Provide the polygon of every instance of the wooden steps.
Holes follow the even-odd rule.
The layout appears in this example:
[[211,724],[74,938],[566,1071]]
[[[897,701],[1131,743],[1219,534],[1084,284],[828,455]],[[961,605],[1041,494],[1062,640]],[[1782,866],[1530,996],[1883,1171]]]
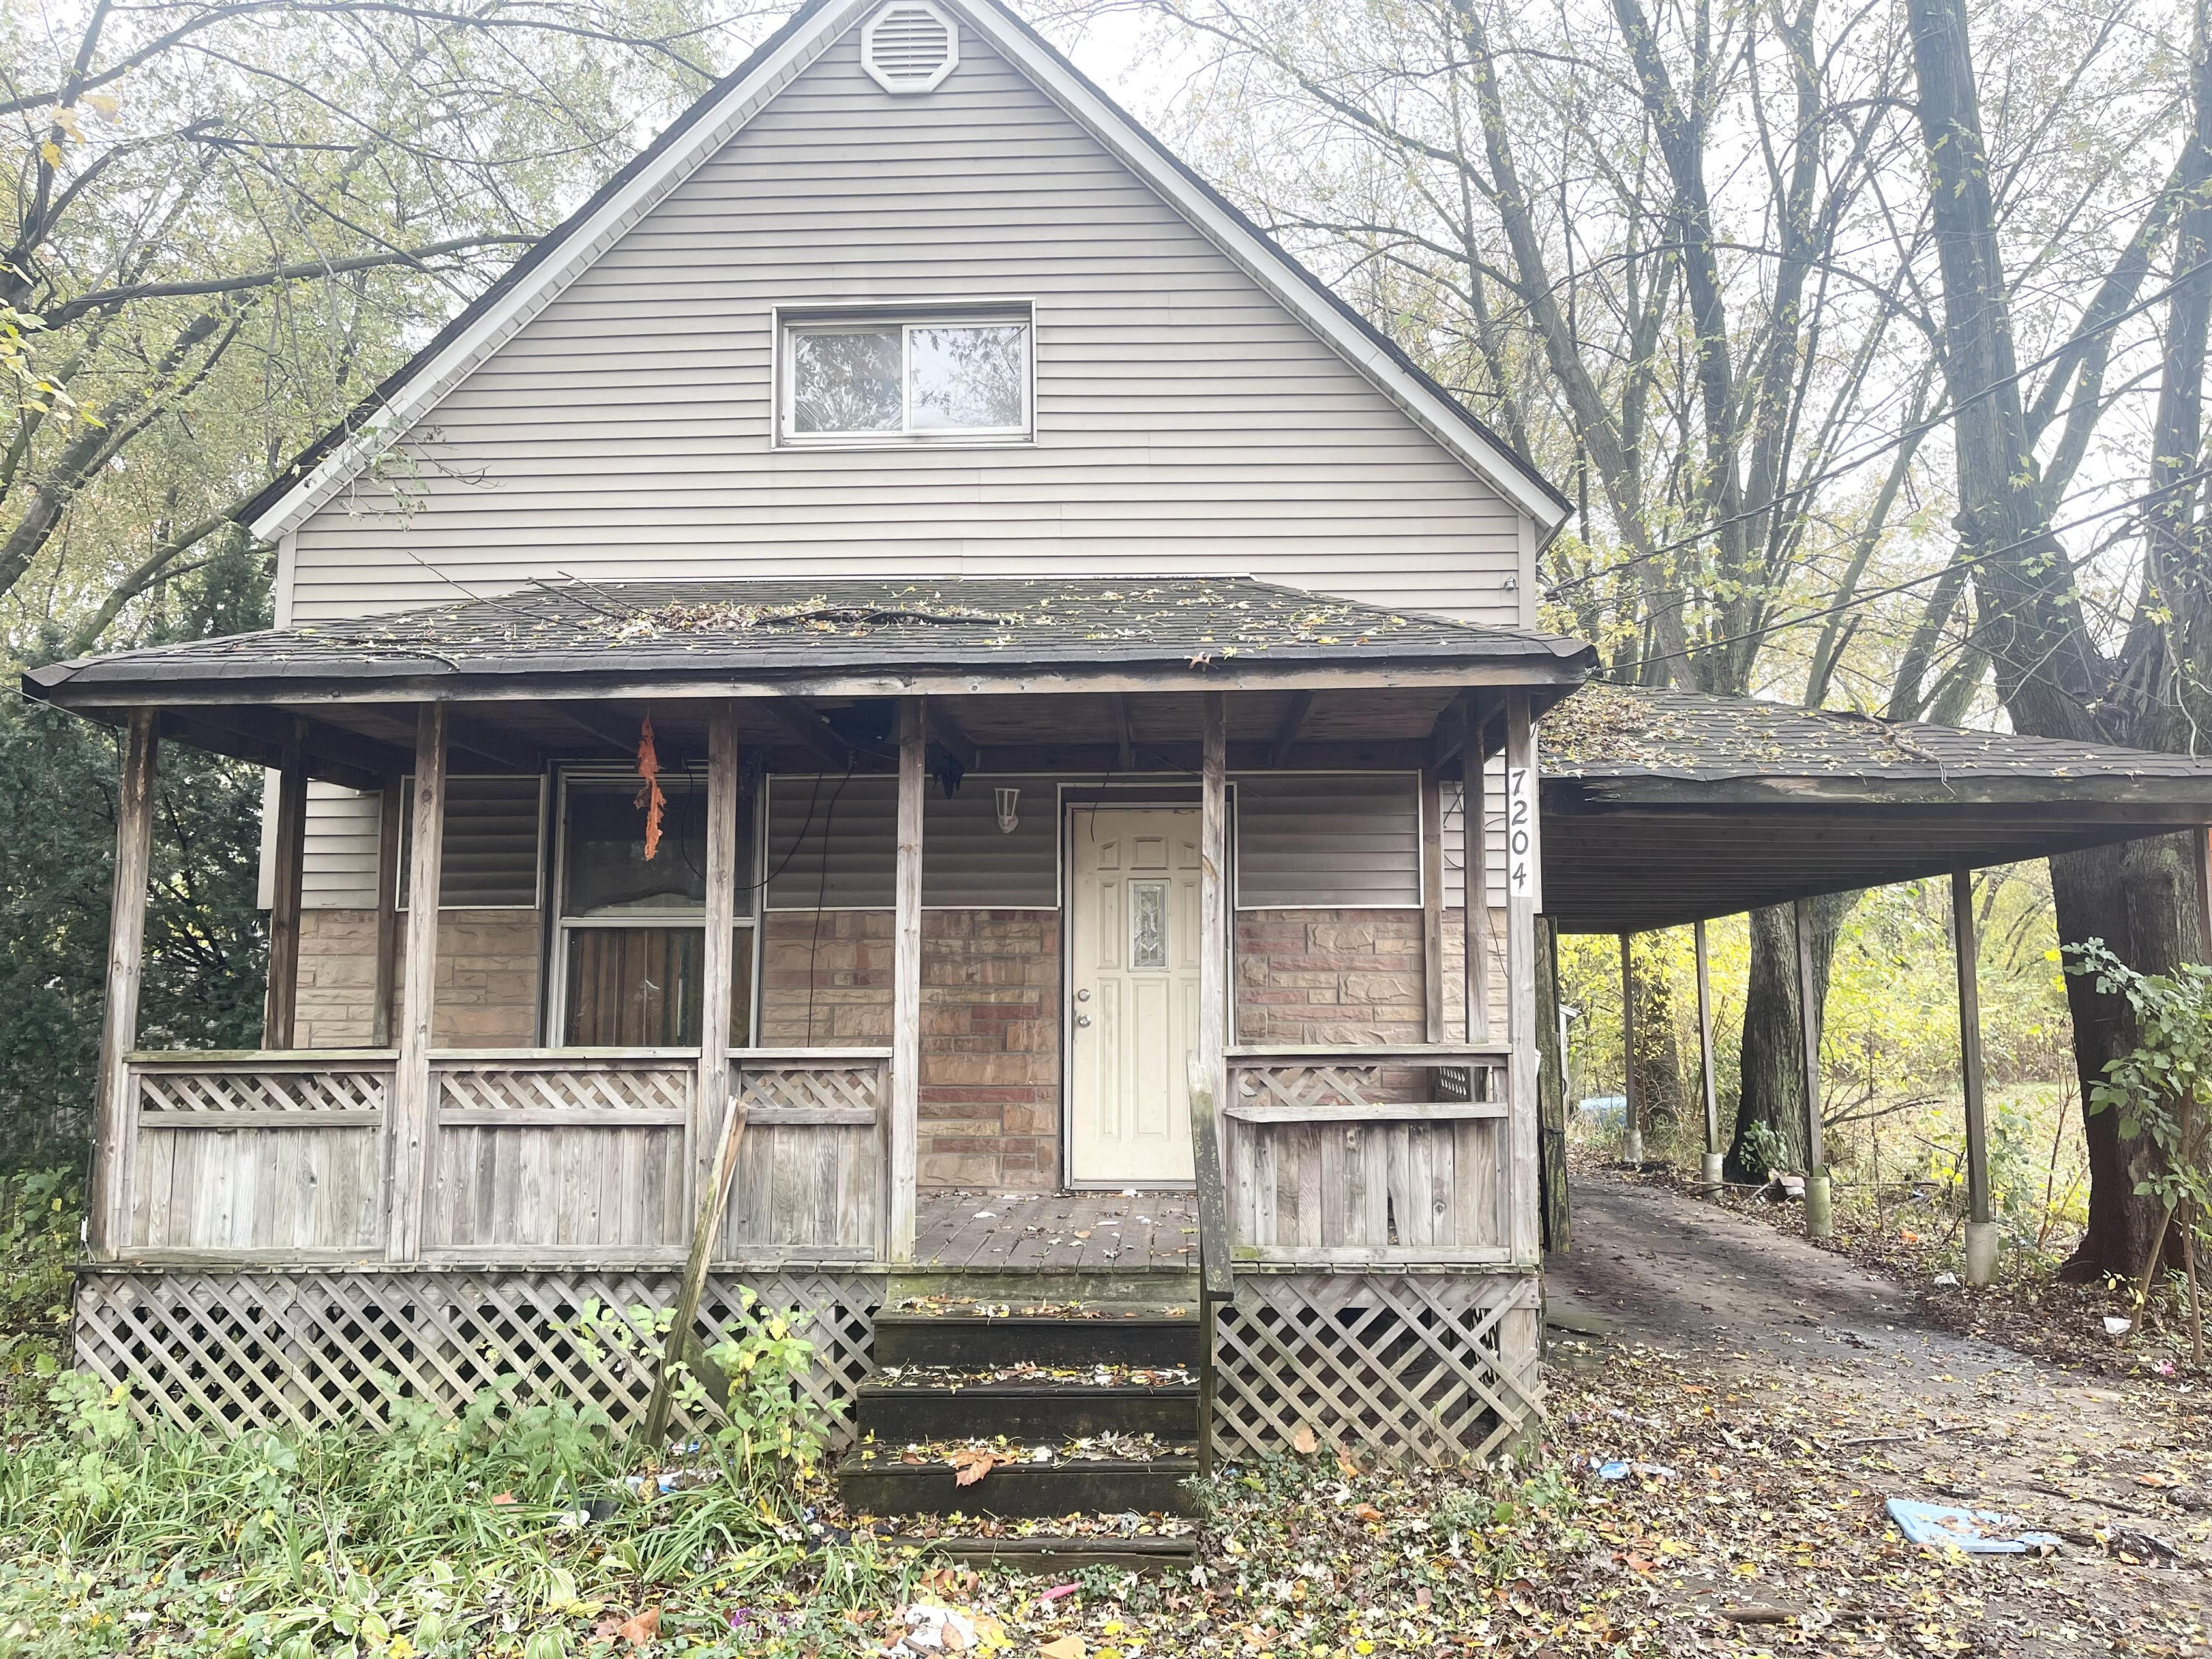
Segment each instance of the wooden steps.
[[[1036,1570],[1059,1571],[1092,1563],[1150,1568],[1194,1559],[1194,1537],[1156,1535],[1162,1522],[1195,1511],[1183,1483],[1199,1473],[1203,1343],[1193,1275],[1164,1273],[1103,1276],[977,1274],[970,1283],[893,1281],[873,1326],[877,1374],[860,1387],[855,1401],[856,1443],[837,1468],[839,1490],[848,1512],[892,1517],[976,1517],[975,1531],[932,1529],[931,1547],[957,1559],[1036,1564]],[[1001,1537],[998,1522],[1069,1516],[1066,1532]],[[982,1479],[960,1486],[955,1454],[982,1452],[994,1458]]]

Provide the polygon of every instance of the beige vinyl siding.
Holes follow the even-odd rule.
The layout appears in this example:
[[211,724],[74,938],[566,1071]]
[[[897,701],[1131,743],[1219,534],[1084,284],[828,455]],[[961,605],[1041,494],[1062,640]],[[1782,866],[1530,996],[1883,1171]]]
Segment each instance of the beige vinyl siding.
[[[376,902],[376,863],[381,797],[311,780],[308,786],[302,854],[301,906],[307,909],[355,909],[373,908]],[[276,808],[276,773],[264,772],[262,838],[257,903],[269,909],[273,896],[273,829]]]
[[[1520,520],[1516,512],[969,31],[958,70],[933,94],[894,99],[864,76],[849,33],[442,401],[394,460],[421,495],[403,515],[370,480],[342,493],[298,532],[289,617],[298,622],[457,599],[562,572],[599,578],[1235,573],[1484,623],[1519,619]],[[1036,441],[1011,447],[797,450],[773,446],[773,307],[930,298],[1034,301]]]

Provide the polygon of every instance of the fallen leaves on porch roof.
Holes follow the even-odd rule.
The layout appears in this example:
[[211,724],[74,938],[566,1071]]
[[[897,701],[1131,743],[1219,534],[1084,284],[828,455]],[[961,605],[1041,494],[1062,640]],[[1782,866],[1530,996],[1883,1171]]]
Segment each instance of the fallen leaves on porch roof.
[[1015,619],[1007,615],[946,605],[927,599],[896,605],[832,605],[823,594],[801,601],[780,604],[747,604],[726,601],[697,603],[673,602],[620,616],[609,616],[599,628],[622,640],[641,640],[682,633],[739,633],[763,627],[785,627],[819,633],[861,632],[871,627],[902,623],[1003,624]]

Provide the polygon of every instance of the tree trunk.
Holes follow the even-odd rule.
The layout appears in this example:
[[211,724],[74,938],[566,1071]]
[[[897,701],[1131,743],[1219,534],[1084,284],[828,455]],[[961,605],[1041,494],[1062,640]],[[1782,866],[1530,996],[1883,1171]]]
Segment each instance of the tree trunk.
[[[1740,1054],[1741,1090],[1723,1173],[1733,1181],[1764,1181],[1771,1166],[1803,1170],[1807,1159],[1801,1025],[1798,1009],[1796,946],[1792,908],[1784,904],[1750,912],[1750,969]],[[1824,1000],[1838,928],[1860,896],[1855,890],[1813,901],[1813,967]],[[1753,1131],[1762,1126],[1772,1138],[1765,1155],[1753,1148]]]
[[[2049,860],[2061,947],[2099,937],[2123,960],[2147,973],[2163,973],[2198,957],[2191,837],[2185,834],[2061,855]],[[2122,1137],[2114,1112],[2088,1114],[2089,1091],[2103,1079],[2106,1065],[2135,1046],[2135,1023],[2124,997],[2099,995],[2093,977],[2068,974],[2065,980],[2082,1102],[2090,1181],[2088,1226],[2062,1275],[2079,1283],[2109,1273],[2130,1279],[2141,1273],[2161,1215],[2162,1205],[2136,1194],[2136,1186],[2152,1171],[2155,1150],[2147,1137]],[[2171,1242],[2167,1254],[2179,1262],[2179,1240]]]
[[1559,1030],[1557,939],[1555,926],[1547,919],[1539,915],[1535,932],[1536,1030],[1540,1054],[1539,1083],[1539,1170],[1543,1249],[1547,1252],[1562,1252],[1570,1249],[1571,1231],[1567,1170],[1565,1080]]

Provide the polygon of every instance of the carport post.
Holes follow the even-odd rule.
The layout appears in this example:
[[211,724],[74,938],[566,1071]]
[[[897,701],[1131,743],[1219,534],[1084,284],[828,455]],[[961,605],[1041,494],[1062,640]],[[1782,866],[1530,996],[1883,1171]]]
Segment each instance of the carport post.
[[1705,921],[1699,920],[1692,925],[1701,1079],[1705,1118],[1705,1147],[1700,1176],[1705,1184],[1717,1187],[1723,1183],[1723,1152],[1721,1145],[1717,1097],[1711,1004],[1708,943]]
[[1986,1127],[1984,1059],[1978,1006],[1977,923],[1973,909],[1971,870],[1961,868],[1952,873],[1951,883],[1964,1105],[1969,1215],[1966,1227],[1966,1279],[1970,1285],[1987,1285],[1994,1281],[1997,1255],[1997,1231],[1991,1218]]
[[1792,904],[1798,967],[1798,1000],[1802,1042],[1802,1078],[1805,1097],[1807,1159],[1805,1196],[1808,1236],[1817,1240],[1832,1237],[1832,1185],[1826,1167],[1820,1112],[1820,1006],[1814,966],[1810,903],[1801,898]]
[[1632,965],[1632,934],[1625,932],[1620,935],[1621,988],[1623,1000],[1622,1026],[1625,1070],[1624,1083],[1624,1109],[1625,1133],[1623,1156],[1626,1163],[1640,1164],[1644,1159],[1641,1092],[1638,1076],[1636,1036],[1637,1017],[1636,997]]

